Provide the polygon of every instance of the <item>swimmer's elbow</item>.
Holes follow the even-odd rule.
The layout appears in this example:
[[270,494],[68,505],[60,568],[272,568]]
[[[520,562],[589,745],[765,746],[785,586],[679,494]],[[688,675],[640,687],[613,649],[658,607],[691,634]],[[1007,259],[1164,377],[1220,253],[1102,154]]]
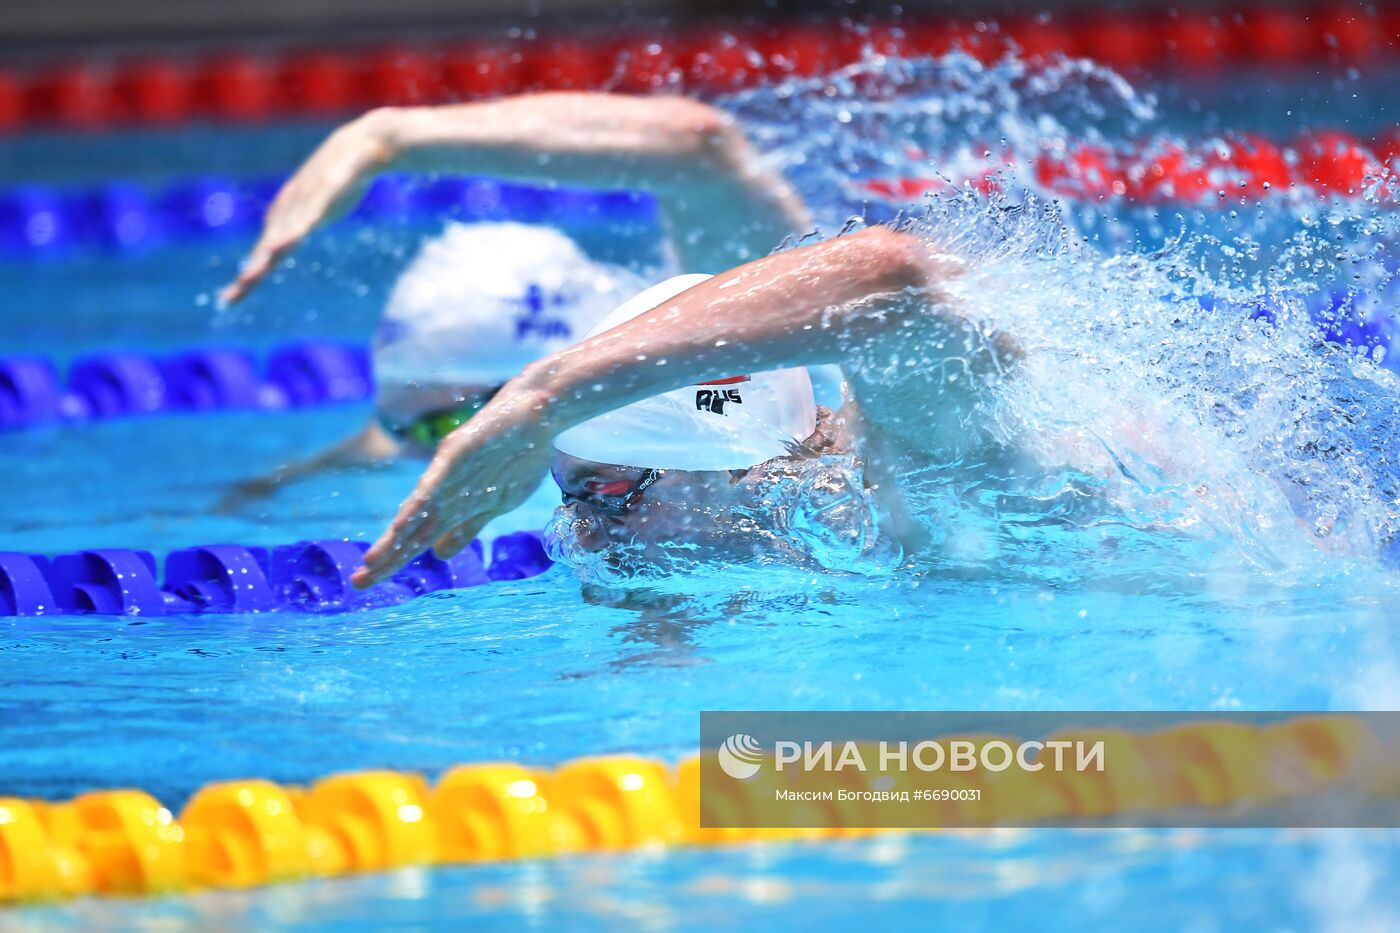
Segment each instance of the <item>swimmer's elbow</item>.
[[673,98],[667,111],[673,130],[683,142],[679,147],[719,165],[742,166],[737,164],[747,160],[748,144],[737,122],[728,114],[708,104],[685,98]]
[[382,165],[392,161],[405,146],[405,120],[406,108],[386,107],[374,108],[352,121],[345,128],[366,145],[367,161],[372,165]]
[[367,111],[353,121],[363,132],[374,135],[385,134],[391,131],[401,111],[401,108],[390,106],[383,106],[373,108]]
[[677,97],[668,101],[667,112],[689,131],[704,139],[711,140],[722,137],[735,127],[734,121],[728,114],[709,104],[689,98]]

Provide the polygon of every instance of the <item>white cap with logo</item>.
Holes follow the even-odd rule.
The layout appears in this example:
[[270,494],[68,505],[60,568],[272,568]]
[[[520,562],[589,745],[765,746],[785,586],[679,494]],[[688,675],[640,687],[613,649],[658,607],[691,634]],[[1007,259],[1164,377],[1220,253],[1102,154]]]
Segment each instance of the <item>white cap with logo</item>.
[[453,224],[421,249],[394,286],[373,343],[373,363],[378,382],[490,385],[510,379],[530,362],[570,346],[623,299],[643,286],[645,280],[625,269],[590,259],[571,238],[553,228],[508,223]]
[[[816,412],[811,380],[805,367],[750,373],[716,373],[714,380],[662,393],[604,414],[570,428],[555,438],[555,449],[582,460],[632,467],[705,471],[744,469],[787,453],[791,445],[805,440],[815,428]],[[632,297],[597,324],[586,336],[593,337],[655,308],[711,276],[694,274],[673,277]]]

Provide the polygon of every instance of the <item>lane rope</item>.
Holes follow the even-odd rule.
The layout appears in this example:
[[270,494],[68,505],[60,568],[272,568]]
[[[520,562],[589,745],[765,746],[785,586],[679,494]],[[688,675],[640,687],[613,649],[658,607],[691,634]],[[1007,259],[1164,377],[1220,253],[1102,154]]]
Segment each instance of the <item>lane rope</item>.
[[0,357],[0,431],[176,412],[207,412],[219,410],[266,411],[368,401],[374,394],[370,355],[366,346],[334,341],[298,341],[276,347],[263,356],[238,347],[209,347],[168,354],[153,354],[121,350],[91,354],[74,359],[62,378],[55,362],[38,356]]
[[[849,804],[821,803],[820,829],[703,828],[739,824],[743,810],[773,792],[769,782],[723,781],[700,793],[700,756],[686,758],[676,767],[638,755],[584,757],[547,770],[507,761],[451,767],[432,784],[420,773],[380,770],[333,775],[304,788],[255,779],[216,782],[194,792],[178,817],[148,793],[137,789],[97,790],[63,802],[0,797],[0,903],[51,901],[90,895],[127,897],[171,894],[213,888],[239,888],[415,866],[549,858],[574,853],[842,838],[871,834],[868,795],[860,791]],[[1045,826],[1138,813],[1146,826],[1175,811],[1201,812],[1290,802],[1341,791],[1367,799],[1396,798],[1394,761],[1377,761],[1378,739],[1358,716],[1299,715],[1263,725],[1231,721],[1187,722],[1149,732],[1114,731],[1105,741],[1112,768],[1038,772],[1033,793],[1025,771],[980,769],[949,777],[962,788],[979,790],[978,799],[932,806],[922,814],[947,826]],[[1072,730],[1046,738],[1072,740],[1109,731]],[[843,775],[834,787],[850,787],[854,779]]]
[[[1005,151],[989,157],[984,146],[940,155],[912,153],[955,182],[988,188],[997,169],[1021,170],[1043,190],[1067,198],[1163,205],[1198,205],[1290,196],[1368,197],[1389,208],[1400,204],[1400,129],[1369,143],[1342,132],[1313,133],[1283,144],[1255,135],[1184,141],[1156,139],[1118,148],[1097,144],[1049,147],[1024,157]],[[254,236],[284,177],[238,180],[208,176],[174,180],[157,188],[119,181],[91,187],[63,188],[32,184],[0,188],[0,255],[26,258],[60,256],[82,248],[128,253],[191,241]],[[419,177],[392,173],[377,177],[349,218],[355,221],[386,222],[449,217],[465,222],[512,220],[574,229],[659,230],[659,204],[647,193],[538,186],[495,179],[451,176]],[[869,177],[850,183],[854,195],[905,204],[948,183],[938,177]]]
[[1045,191],[1069,199],[1164,206],[1236,206],[1242,198],[1257,202],[1312,197],[1368,198],[1377,205],[1393,208],[1400,204],[1400,135],[1400,130],[1370,146],[1343,132],[1313,133],[1283,145],[1254,134],[1203,140],[1154,139],[1128,146],[1059,143],[1028,155],[1004,151],[987,155],[989,147],[975,147],[928,161],[942,177],[875,177],[852,182],[854,191],[904,205],[926,193],[962,183],[987,193],[997,183],[996,174],[1003,170],[1022,175]]
[[364,592],[353,587],[349,576],[361,563],[368,542],[331,539],[307,541],[271,548],[225,544],[191,547],[169,552],[163,562],[163,575],[158,576],[156,558],[148,551],[118,548],[92,549],[52,557],[0,550],[0,618],[92,614],[149,618],[202,613],[219,614],[261,613],[291,610],[324,614],[350,612],[398,604],[430,593],[536,576],[552,567],[538,532],[522,531],[499,536],[492,541],[489,564],[479,539],[448,560],[439,559],[430,551],[421,554],[391,578]]
[[[83,187],[60,187],[32,184],[0,188],[0,257],[27,259],[62,256],[81,248],[122,253],[143,252],[159,247],[227,237],[255,237],[267,209],[286,178],[282,176],[239,180],[201,175],[152,186],[123,181]],[[368,223],[450,218],[463,222],[511,221],[558,226],[578,232],[593,228],[655,230],[661,222],[656,198],[645,192],[537,185],[492,178],[448,175],[431,177],[389,173],[377,177],[347,219]]]
[[1384,1],[1362,6],[1336,0],[1283,7],[1249,1],[1234,9],[1099,10],[987,20],[941,17],[855,23],[849,20],[775,22],[731,29],[701,22],[679,29],[635,29],[620,34],[547,35],[536,38],[482,37],[430,43],[384,43],[352,49],[288,48],[59,60],[20,69],[0,69],[0,132],[48,127],[87,131],[126,125],[169,126],[204,119],[248,124],[292,117],[323,119],[382,105],[430,104],[552,89],[604,89],[638,93],[661,91],[724,92],[790,77],[831,73],[871,53],[904,57],[937,56],[958,48],[989,64],[1016,44],[1031,60],[1058,54],[1088,57],[1121,70],[1165,70],[1197,75],[1240,65],[1294,73],[1312,66],[1361,67],[1394,62],[1399,54],[1400,4]]
[[[365,403],[374,397],[374,385],[369,349],[363,345],[325,341],[299,341],[277,346],[264,355],[239,347],[205,347],[164,354],[120,350],[91,354],[75,359],[64,374],[55,362],[39,356],[0,357],[0,432],[165,414],[227,412],[274,412],[333,404]],[[1400,355],[1389,352],[1397,337],[1389,294],[1355,290],[1294,296],[1327,341],[1365,351],[1387,368],[1400,371]],[[1246,305],[1202,299],[1195,306],[1208,313],[1236,313],[1275,321],[1286,314],[1289,295],[1265,295]]]

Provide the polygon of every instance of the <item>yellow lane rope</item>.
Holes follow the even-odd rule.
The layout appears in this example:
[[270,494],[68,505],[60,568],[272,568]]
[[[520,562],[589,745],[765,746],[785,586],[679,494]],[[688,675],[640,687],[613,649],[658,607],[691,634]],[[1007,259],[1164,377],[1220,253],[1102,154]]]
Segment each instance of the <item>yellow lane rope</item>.
[[[256,779],[213,783],[194,793],[178,819],[147,792],[131,789],[94,791],[62,803],[0,797],[0,903],[54,900],[86,895],[134,896],[219,888],[244,888],[311,877],[384,870],[402,866],[544,858],[565,853],[866,834],[873,830],[841,827],[842,811],[832,810],[833,827],[821,829],[702,829],[698,755],[674,767],[636,755],[582,758],[549,771],[510,763],[455,766],[431,786],[422,775],[383,770],[334,775],[303,789]],[[1121,765],[1105,772],[1063,772],[1052,777],[1052,794],[987,793],[968,817],[982,825],[1028,826],[1176,806],[1216,807],[1314,792],[1352,776],[1377,746],[1365,722],[1345,715],[1302,715],[1261,726],[1217,720],[1184,724],[1144,734],[1113,732],[1108,753]],[[743,806],[742,792],[705,801],[711,816]],[[995,791],[1006,776],[964,777]],[[1371,783],[1368,792],[1392,794],[1396,788]],[[1280,754],[1293,764],[1280,774]]]

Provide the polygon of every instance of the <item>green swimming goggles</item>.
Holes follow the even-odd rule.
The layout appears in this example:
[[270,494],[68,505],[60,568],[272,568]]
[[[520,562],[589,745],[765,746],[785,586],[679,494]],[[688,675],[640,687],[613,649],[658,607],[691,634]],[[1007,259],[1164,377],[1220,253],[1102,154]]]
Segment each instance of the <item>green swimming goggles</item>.
[[381,414],[378,418],[380,425],[397,440],[414,444],[424,448],[433,449],[447,436],[475,416],[504,386],[498,385],[486,392],[456,405],[426,412],[417,416],[407,423],[396,423]]

